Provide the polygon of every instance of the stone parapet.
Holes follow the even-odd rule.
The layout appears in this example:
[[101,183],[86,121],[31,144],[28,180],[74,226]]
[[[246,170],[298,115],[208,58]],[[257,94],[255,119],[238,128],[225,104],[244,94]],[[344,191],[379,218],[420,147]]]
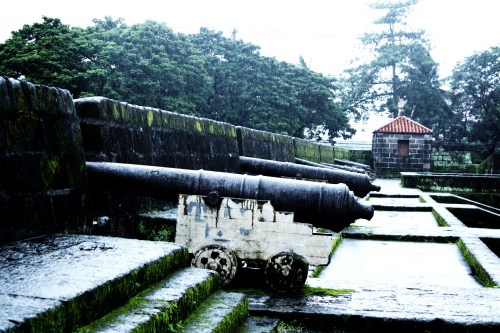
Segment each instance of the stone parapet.
[[87,232],[89,228],[87,204],[85,163],[80,128],[71,95],[67,90],[32,84],[28,82],[0,77],[0,214],[2,222],[0,226],[0,244],[42,234],[60,231]]

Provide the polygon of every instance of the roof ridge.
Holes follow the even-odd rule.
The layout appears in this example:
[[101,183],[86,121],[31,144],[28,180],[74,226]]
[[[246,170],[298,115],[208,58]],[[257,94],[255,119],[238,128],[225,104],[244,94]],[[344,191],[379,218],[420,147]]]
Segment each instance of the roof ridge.
[[387,124],[373,131],[373,133],[383,132],[384,133],[407,133],[424,134],[431,133],[432,130],[417,122],[405,116],[401,115],[396,118]]

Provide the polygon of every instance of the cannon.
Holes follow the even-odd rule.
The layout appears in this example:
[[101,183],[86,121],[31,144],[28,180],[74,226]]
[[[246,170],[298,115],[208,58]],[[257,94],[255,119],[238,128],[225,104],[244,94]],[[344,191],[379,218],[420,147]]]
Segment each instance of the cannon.
[[367,172],[371,172],[371,167],[368,165],[360,163],[347,160],[338,159],[334,159],[335,164],[337,164],[354,167],[358,168],[363,169]]
[[370,191],[380,191],[380,186],[373,184],[367,175],[348,171],[317,167],[286,162],[282,162],[246,157],[239,157],[241,171],[261,175],[275,177],[296,177],[299,175],[304,178],[322,180],[324,180],[331,184],[337,184],[344,183],[357,197],[365,197]]
[[293,211],[298,221],[310,223],[319,228],[323,228],[338,232],[357,219],[361,218],[370,220],[373,216],[374,210],[373,206],[360,203],[345,184],[331,184],[272,177],[235,174],[220,172],[200,170],[194,170],[104,162],[86,162],[86,167],[90,183],[106,189],[124,191],[140,195],[166,199],[181,194],[205,195],[216,204],[223,197],[263,200],[270,200],[277,211]]
[[342,165],[338,165],[323,163],[319,163],[308,161],[303,159],[295,158],[295,162],[299,164],[307,165],[315,167],[326,168],[333,169],[337,169],[363,174],[368,174],[365,170],[353,167],[346,166]]
[[333,184],[272,177],[236,174],[199,170],[192,170],[103,162],[87,162],[86,166],[90,185],[109,190],[122,191],[163,199],[177,196],[178,204],[175,242],[187,246],[192,257],[191,266],[210,269],[219,272],[222,286],[230,284],[244,265],[264,271],[265,281],[270,288],[278,292],[292,292],[301,288],[307,279],[309,264],[316,266],[325,265],[329,263],[334,232],[338,232],[358,218],[371,219],[374,213],[373,206],[360,203],[345,184]]

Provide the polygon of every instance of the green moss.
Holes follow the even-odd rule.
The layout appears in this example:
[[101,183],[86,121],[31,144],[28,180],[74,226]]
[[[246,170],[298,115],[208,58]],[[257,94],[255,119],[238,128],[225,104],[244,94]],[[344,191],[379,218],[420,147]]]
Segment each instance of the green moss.
[[450,226],[442,216],[440,215],[439,215],[433,208],[432,213],[434,217],[438,223],[438,225],[444,227],[448,227]]
[[125,103],[121,103],[120,105],[122,117],[122,121],[125,123],[133,124],[135,119],[134,112],[136,112],[136,110],[132,107],[129,105]]
[[29,151],[33,149],[33,147],[40,139],[37,135],[37,127],[40,121],[33,113],[20,114],[15,121],[7,121],[5,128],[5,147],[8,152]]
[[233,332],[235,328],[236,328],[242,324],[243,320],[247,318],[249,313],[249,303],[247,298],[245,297],[244,301],[238,304],[238,306],[234,307],[230,314],[225,317],[217,326],[214,330],[214,332]]
[[201,121],[199,119],[195,119],[194,124],[194,129],[198,132],[203,132],[203,127]]
[[152,127],[154,123],[154,111],[150,109],[146,109],[147,126]]
[[[114,310],[91,324],[81,328],[76,332],[94,332],[106,330],[106,328],[113,327],[119,330],[121,323],[125,322],[125,318],[137,316],[134,318],[129,318],[130,322],[137,325],[133,332],[175,332],[182,328],[183,320],[204,302],[219,286],[219,276],[214,274],[202,282],[190,288],[176,301],[171,302],[162,300],[148,298],[148,296],[153,294],[166,284],[163,282],[158,283],[151,288],[141,292],[136,296],[131,299],[123,306]],[[149,314],[149,318],[145,318],[146,314]]]
[[340,234],[332,240],[331,254],[333,255],[342,242],[343,240],[342,234],[341,236]]
[[348,294],[356,292],[355,290],[351,289],[333,289],[317,287],[312,287],[306,284],[302,289],[300,293],[304,296],[310,296],[314,295],[321,296],[333,296],[345,294]]
[[462,254],[465,260],[472,269],[473,273],[484,286],[490,288],[498,287],[498,285],[496,284],[488,273],[478,261],[476,258],[469,250],[462,240],[463,239],[459,239],[456,243]]
[[41,168],[43,183],[44,181],[45,188],[49,190],[53,188],[54,179],[59,171],[60,167],[60,161],[58,157],[43,156],[41,160]]
[[64,305],[52,308],[40,315],[27,321],[27,326],[29,327],[29,331],[34,332],[61,332],[65,330],[66,315]]
[[147,240],[158,241],[164,241],[173,242],[175,237],[175,227],[168,225],[153,226],[145,221],[140,221],[138,225],[138,233],[141,239]]
[[181,248],[170,255],[159,259],[143,268],[133,271],[123,276],[117,280],[111,281],[77,297],[72,301],[67,303],[66,313],[67,317],[66,331],[73,330],[79,326],[87,324],[93,321],[114,309],[123,305],[147,286],[156,283],[179,268],[187,265],[189,258],[189,254],[187,248]]
[[[332,243],[331,254],[333,255],[336,250],[340,245],[342,242],[342,237],[343,236],[339,235],[333,239]],[[311,274],[312,279],[313,278],[317,278],[319,276],[326,266],[317,266],[313,271]]]
[[278,325],[277,330],[278,333],[297,332],[301,332],[305,330],[305,327],[295,320],[293,320],[289,322],[280,321]]
[[122,122],[121,112],[120,107],[117,103],[113,104],[111,108],[112,118],[115,122],[120,123]]

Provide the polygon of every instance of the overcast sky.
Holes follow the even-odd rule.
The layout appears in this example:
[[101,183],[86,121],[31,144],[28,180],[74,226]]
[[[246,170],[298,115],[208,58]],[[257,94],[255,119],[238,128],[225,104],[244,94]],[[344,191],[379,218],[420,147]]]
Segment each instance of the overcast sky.
[[[19,30],[23,25],[42,21],[42,15],[60,18],[63,23],[73,26],[85,27],[92,24],[92,19],[108,16],[115,18],[123,17],[127,24],[140,23],[150,19],[161,22],[178,32],[197,33],[202,26],[224,32],[228,37],[232,29],[238,29],[237,37],[261,47],[261,54],[297,64],[299,56],[303,56],[313,70],[327,74],[339,74],[359,52],[358,36],[369,29],[375,16],[368,6],[369,0],[164,0],[116,1],[94,0],[75,1],[59,0],[10,0],[2,3],[0,14],[0,43],[10,37],[11,31]],[[431,42],[433,59],[440,64],[442,76],[449,75],[453,66],[465,57],[493,46],[500,46],[500,0],[422,0],[415,7],[410,19],[411,26],[426,31]]]
[[[368,7],[370,0],[162,0],[116,1],[94,0],[73,1],[63,0],[9,0],[2,3],[0,14],[0,43],[9,38],[11,31],[19,30],[23,25],[42,21],[42,15],[60,18],[64,24],[82,27],[92,25],[92,19],[110,16],[115,19],[122,17],[127,24],[141,23],[148,19],[164,23],[175,31],[196,34],[201,26],[224,32],[227,37],[234,28],[238,31],[237,38],[260,46],[262,55],[269,56],[292,63],[298,63],[299,56],[303,56],[310,68],[320,73],[337,75],[348,66],[349,62],[361,53],[358,38],[363,33],[371,30],[370,26],[377,14]],[[494,46],[500,46],[500,0],[421,0],[415,7],[408,21],[412,28],[425,30],[432,45],[431,55],[440,66],[440,77],[451,75],[452,68],[466,57]]]

